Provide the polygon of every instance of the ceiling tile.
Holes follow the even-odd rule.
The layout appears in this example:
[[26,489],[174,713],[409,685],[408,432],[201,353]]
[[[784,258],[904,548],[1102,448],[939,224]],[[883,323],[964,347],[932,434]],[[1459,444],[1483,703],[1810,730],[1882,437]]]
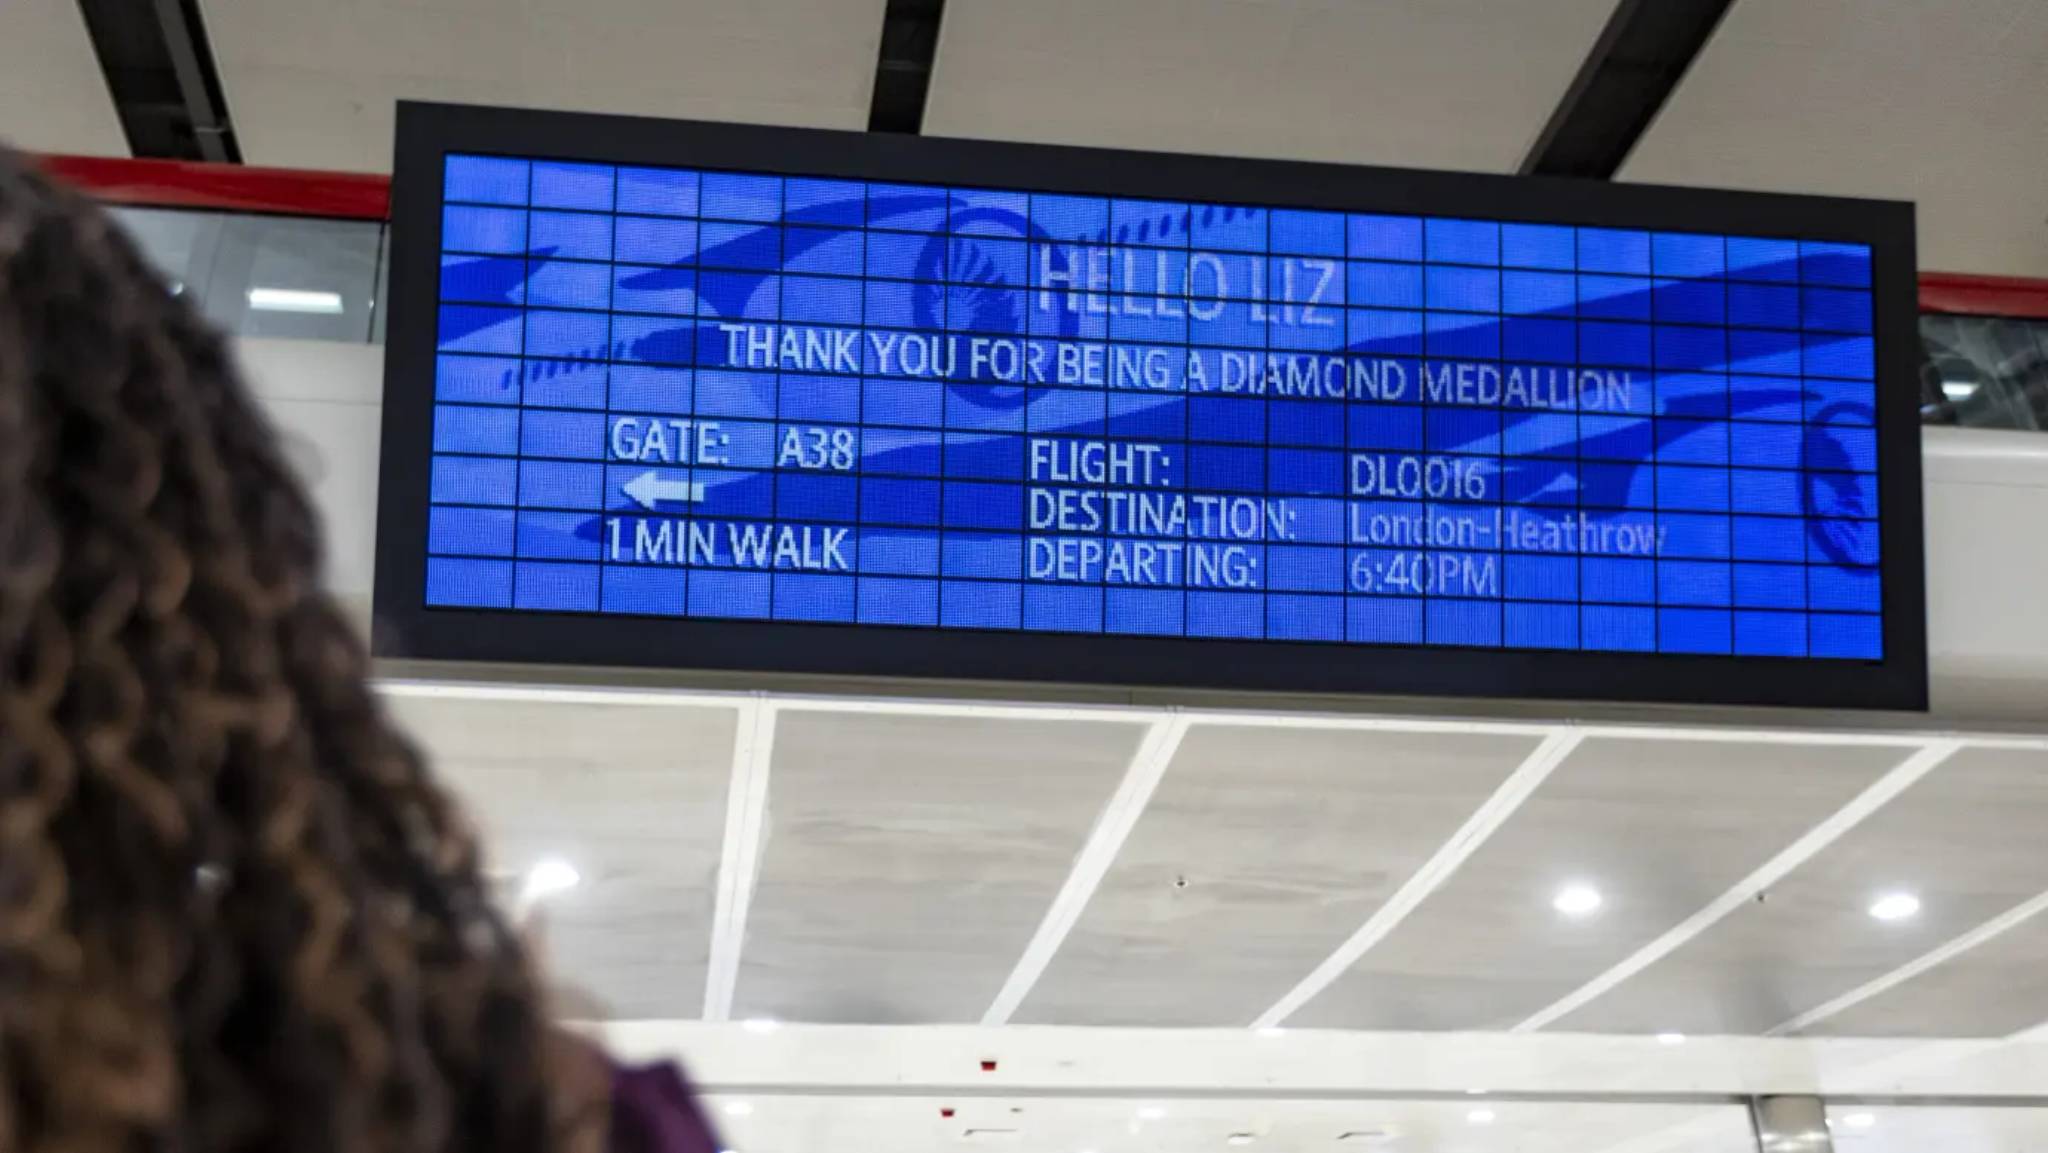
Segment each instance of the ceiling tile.
[[[1897,749],[1602,738],[1584,742],[1488,842],[1401,926],[1289,1023],[1336,1028],[1460,1030],[1509,1028],[1605,971],[1702,908],[1881,776],[1904,757]],[[1553,894],[1576,882],[1596,886],[1605,902],[1594,916],[1573,920],[1552,909]]]
[[76,0],[5,0],[0,3],[0,142],[25,151],[126,157],[131,151]]
[[929,134],[1507,172],[1517,165],[1571,80],[1613,8],[1612,0],[1554,0],[1538,5],[1486,0],[1421,3],[1350,0],[1121,0],[1113,6],[1081,0],[954,0],[947,8],[925,121]]
[[2048,183],[2039,178],[2048,137],[2048,25],[2038,0],[1775,0],[1735,5],[1622,167],[1622,180],[1914,200],[1919,206],[1919,257],[1922,267],[1962,272],[2048,277]]
[[[2038,916],[1931,970],[1803,1031],[1810,1036],[1858,1036],[1991,1038],[2048,1027],[2048,917]],[[2040,855],[2038,823],[2025,843]]]
[[1199,726],[1192,729],[1085,913],[1018,1014],[1019,1022],[1163,1026],[1243,1026],[1257,1017],[1350,936],[1497,788],[1537,743],[1529,737]]
[[[1764,901],[1745,906],[1640,975],[1557,1024],[1562,1030],[1592,1032],[1761,1033],[1871,981],[2048,889],[2048,853],[2041,852],[2037,834],[2048,825],[2048,753],[1968,748],[1962,751],[1775,886]],[[1880,923],[1867,914],[1875,897],[1890,891],[1912,892],[1923,901],[1922,915],[1908,922]],[[2009,1019],[2007,1032],[2035,1022]]]
[[939,1023],[976,1021],[986,1010],[1045,915],[1138,745],[1143,726],[1121,723],[1070,723],[792,711],[777,720],[759,881],[752,900],[737,988],[736,1015],[825,1023]]
[[607,0],[597,5],[544,0],[512,5],[465,0],[368,0],[340,5],[312,0],[202,0],[237,138],[252,164],[379,171],[389,169],[395,101],[404,99],[480,103],[679,118],[721,119],[857,128],[865,123],[885,0],[759,0],[741,5],[708,0]]
[[551,971],[565,983],[564,1008],[574,1015],[621,1018],[696,1017],[701,1012],[734,739],[734,712],[729,709],[399,697],[389,702],[400,721],[422,742],[437,770],[477,818],[489,847],[490,865],[516,890],[518,876],[539,859],[559,856],[580,871],[583,883],[543,906],[537,927]]

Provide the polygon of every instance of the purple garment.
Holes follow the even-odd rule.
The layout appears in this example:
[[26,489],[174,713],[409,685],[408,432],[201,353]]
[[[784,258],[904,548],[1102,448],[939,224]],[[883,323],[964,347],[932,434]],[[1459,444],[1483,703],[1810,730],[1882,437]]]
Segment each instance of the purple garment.
[[611,1127],[607,1153],[721,1153],[722,1144],[704,1118],[695,1095],[678,1069],[668,1063],[633,1069],[615,1067],[612,1082]]

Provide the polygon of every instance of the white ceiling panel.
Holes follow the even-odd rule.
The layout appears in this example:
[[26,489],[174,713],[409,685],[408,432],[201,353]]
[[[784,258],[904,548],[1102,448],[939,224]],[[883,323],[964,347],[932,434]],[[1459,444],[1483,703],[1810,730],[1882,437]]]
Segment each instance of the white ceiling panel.
[[[1876,747],[1785,746],[1602,738],[1584,742],[1493,837],[1414,914],[1289,1023],[1316,1027],[1390,1029],[1496,1029],[1512,1027],[1615,965],[1704,907],[1873,782],[1902,758],[1899,750]],[[1592,885],[1605,901],[1593,915],[1573,919],[1552,908],[1553,896],[1572,885]]]
[[498,104],[627,114],[855,128],[865,123],[885,0],[528,0],[514,5],[491,0],[202,0],[212,45],[241,148],[251,164],[376,171],[389,170],[394,102],[405,99]]
[[27,151],[91,155],[128,156],[129,148],[76,0],[5,0],[0,3],[0,142]]
[[1051,905],[1095,821],[1116,788],[1138,744],[1143,726],[1117,723],[1061,723],[791,711],[781,715],[775,733],[759,874],[748,917],[734,1015],[826,1023],[956,1023],[980,1020]]
[[1190,733],[1093,900],[1016,1019],[1023,1022],[1167,1026],[1240,1026],[1250,1023],[1332,952],[1402,885],[1507,777],[1536,743],[1534,737],[1200,726]]
[[551,857],[565,860],[581,874],[581,884],[543,905],[532,928],[543,941],[550,972],[564,987],[563,1008],[582,1017],[695,1017],[701,1009],[734,735],[733,710],[610,705],[540,706],[524,701],[397,698],[391,706],[478,822],[487,840],[489,863],[512,893],[532,864]]
[[1623,180],[1906,199],[1919,202],[1920,263],[1925,269],[2048,277],[2048,5],[2038,0],[1741,0],[1733,8],[1620,171]]
[[[2038,845],[2038,831],[2048,827],[2048,753],[1980,749],[1964,750],[1866,821],[1849,831],[1768,892],[1766,901],[1747,905],[1634,979],[1557,1024],[1570,1031],[1757,1034],[1776,1028],[1880,977],[2048,890],[2048,854]],[[1883,923],[1867,912],[1877,898],[1887,893],[1911,893],[1923,902],[1919,916]],[[2008,1033],[2037,1022],[2018,1004],[2001,1028]]]
[[1504,172],[1519,162],[1578,69],[1614,6],[1611,0],[1266,0],[952,0],[946,11],[924,126],[927,134]]
[[[1999,1037],[2048,1027],[2048,917],[2037,916],[1886,992],[1847,1009],[1804,1030],[1815,1036]],[[2016,851],[2042,852],[2038,823]]]
[[[1996,1037],[2048,1023],[2048,865],[2035,834],[2048,818],[2048,752],[2038,739],[1543,725],[1476,720],[1296,716],[909,700],[749,697],[528,686],[413,686],[393,693],[394,707],[477,818],[507,897],[536,860],[559,855],[584,874],[575,890],[543,904],[535,928],[576,1016],[612,1019],[695,1019],[705,1000],[719,882],[755,877],[734,952],[733,1018],[872,1025],[971,1023],[1001,1004],[1017,1024],[1240,1029],[1278,1014],[1289,1030],[1501,1030],[1528,1023],[1568,1034],[1758,1034],[1774,1029],[1834,1038]],[[728,815],[739,705],[772,709],[764,798],[759,826]],[[1918,919],[1881,926],[1867,914],[1874,896],[1896,888],[1922,899]],[[1551,900],[1573,881],[1597,886],[1605,902],[1590,918],[1562,917]],[[1155,734],[1185,727],[1154,786]],[[1758,904],[1745,888],[1765,865],[1772,879]]]

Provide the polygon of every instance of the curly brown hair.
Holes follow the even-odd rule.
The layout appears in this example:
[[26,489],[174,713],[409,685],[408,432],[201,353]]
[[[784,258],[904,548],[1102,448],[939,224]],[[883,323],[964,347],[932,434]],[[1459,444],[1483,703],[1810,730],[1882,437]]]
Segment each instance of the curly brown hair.
[[602,1145],[597,1065],[553,1032],[520,941],[491,903],[473,835],[372,695],[364,648],[323,589],[316,517],[214,332],[162,286],[107,216],[0,150],[0,855],[0,1150],[6,1153],[218,1153],[289,1150],[299,1153],[585,1153]]

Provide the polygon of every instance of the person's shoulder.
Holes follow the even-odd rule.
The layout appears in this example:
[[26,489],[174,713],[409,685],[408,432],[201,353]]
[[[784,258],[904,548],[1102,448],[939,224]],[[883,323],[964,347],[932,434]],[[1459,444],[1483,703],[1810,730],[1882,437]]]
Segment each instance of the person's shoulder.
[[606,1153],[721,1153],[721,1144],[704,1117],[695,1094],[681,1070],[669,1063],[634,1067],[614,1066],[612,1074],[611,1127]]

